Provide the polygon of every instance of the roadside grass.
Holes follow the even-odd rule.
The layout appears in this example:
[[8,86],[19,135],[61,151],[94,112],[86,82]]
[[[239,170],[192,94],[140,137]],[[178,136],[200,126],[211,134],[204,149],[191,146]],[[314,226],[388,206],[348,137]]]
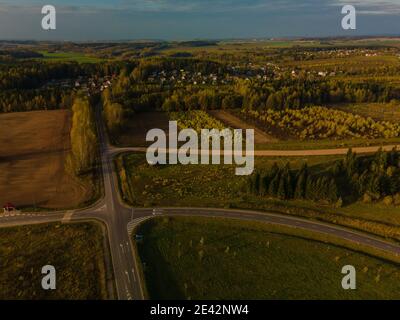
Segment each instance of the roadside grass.
[[39,53],[43,55],[45,57],[37,59],[43,60],[47,60],[53,62],[62,62],[73,61],[79,63],[96,63],[104,61],[104,59],[102,59],[95,57],[89,56],[82,53],[74,52],[54,52],[40,51]]
[[[138,252],[144,265],[144,274],[150,299],[210,299],[214,300],[243,299],[400,299],[398,284],[400,280],[400,271],[398,263],[378,258],[346,248],[339,244],[331,244],[333,240],[304,231],[254,222],[246,222],[220,218],[168,217],[160,217],[146,222],[138,227],[137,233],[144,235],[144,241],[137,243]],[[341,286],[343,275],[341,271],[344,265],[353,265],[357,272],[357,290],[343,290]]]
[[[103,248],[103,233],[101,227],[94,223],[64,224],[54,223],[40,225],[5,228],[0,229],[0,279],[0,299],[5,300],[17,299],[38,300],[65,300],[93,300],[109,298],[107,293],[106,280],[105,254]],[[44,265],[52,265],[56,268],[57,290],[44,291],[41,286],[42,275],[41,270]]]
[[[147,162],[144,154],[124,154],[118,156],[115,161],[122,198],[130,205],[138,207],[207,207],[245,209],[275,212],[304,217],[340,225],[364,231],[388,238],[400,241],[400,208],[378,204],[365,205],[359,202],[339,208],[332,205],[322,204],[304,200],[282,200],[254,195],[247,192],[247,177],[236,176],[234,172],[235,166],[219,165],[166,165],[150,166]],[[341,156],[286,158],[255,158],[255,165],[256,169],[266,169],[270,167],[276,162],[282,166],[289,161],[292,169],[300,168],[303,163],[307,162],[310,169],[314,172],[324,170],[334,161],[343,157]]]

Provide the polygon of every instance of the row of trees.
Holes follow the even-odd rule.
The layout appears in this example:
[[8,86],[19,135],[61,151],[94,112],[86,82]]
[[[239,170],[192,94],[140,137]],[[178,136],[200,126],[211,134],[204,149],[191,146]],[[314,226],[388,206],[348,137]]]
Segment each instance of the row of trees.
[[392,138],[400,136],[400,127],[398,124],[385,121],[375,121],[372,119],[333,109],[322,107],[308,107],[301,109],[288,109],[280,111],[270,110],[263,111],[253,110],[242,110],[242,114],[245,118],[249,118],[258,122],[262,127],[269,128],[279,129],[287,135],[302,139],[322,139],[331,138],[335,139],[356,138]]
[[213,86],[191,86],[171,88],[167,88],[169,95],[163,102],[162,108],[166,110],[181,111],[193,109],[215,109],[242,108],[248,110],[264,110],[269,109],[273,110],[296,109],[311,105],[346,102],[388,102],[394,99],[400,99],[400,90],[386,85],[369,82],[365,83],[359,83],[328,81],[272,81],[268,83],[260,83],[256,81],[247,81],[237,80],[235,85]]
[[73,114],[72,121],[72,126],[70,134],[71,147],[71,151],[67,158],[66,162],[67,170],[72,173],[78,176],[90,172],[93,168],[96,162],[98,142],[96,131],[96,125],[91,103],[88,98],[80,94],[75,100],[72,109]]
[[297,199],[305,199],[320,202],[326,202],[340,206],[345,203],[361,200],[368,202],[375,201],[399,195],[400,191],[400,153],[395,149],[389,152],[379,151],[374,156],[358,156],[350,150],[343,160],[339,160],[328,166],[325,171],[317,170],[313,171],[305,164],[298,170],[291,170],[289,163],[281,168],[275,163],[270,169],[256,172],[248,179],[249,192],[262,197],[268,196],[284,200]]
[[318,176],[314,176],[310,175],[307,165],[305,163],[299,171],[292,171],[288,162],[284,167],[280,167],[275,163],[270,169],[262,172],[257,172],[249,178],[249,189],[251,193],[264,197],[265,196],[275,197],[283,200],[296,199],[306,199],[316,201],[325,201],[331,203],[337,203],[340,197],[337,185],[334,177],[328,175]]
[[164,86],[140,82],[124,87],[127,88],[125,96],[129,106],[139,109],[154,108],[162,108],[169,111],[181,111],[195,109],[223,109],[242,108],[248,110],[262,110],[269,109],[274,110],[297,109],[307,106],[334,103],[389,102],[395,99],[400,99],[400,89],[391,86],[370,81],[360,83],[317,80],[313,81],[273,80],[266,83],[237,80],[235,85],[223,85],[215,86],[207,85],[197,86],[189,85],[184,87],[178,86]]
[[162,105],[162,109],[166,111],[181,111],[201,109],[204,110],[239,108],[242,106],[242,97],[227,88],[204,88],[200,89],[192,87],[183,88],[175,89],[171,95],[166,99]]
[[336,177],[341,189],[346,194],[350,200],[357,200],[376,201],[389,196],[394,196],[400,192],[400,156],[398,150],[394,149],[389,152],[379,151],[373,156],[357,157],[354,153],[350,151],[344,160],[337,161],[330,171]]
[[112,135],[116,134],[122,130],[125,122],[125,112],[123,106],[119,103],[113,101],[112,96],[112,92],[109,88],[103,92],[102,98],[103,112],[103,116],[107,127],[109,131]]
[[171,121],[177,121],[180,129],[192,129],[201,134],[201,129],[211,129],[222,130],[226,128],[226,126],[218,120],[211,116],[207,113],[201,110],[191,110],[193,111],[181,112],[170,112],[169,116]]
[[400,99],[400,89],[392,86],[388,84],[375,81],[367,81],[357,82],[333,80],[323,80],[291,79],[291,77],[286,77],[279,80],[272,80],[268,82],[248,81],[239,81],[235,87],[237,93],[241,94],[243,98],[243,103],[242,107],[246,109],[256,109],[260,110],[267,109],[279,110],[288,109],[297,109],[304,106],[311,105],[317,105],[333,103],[338,103],[385,102],[389,102],[394,99]]

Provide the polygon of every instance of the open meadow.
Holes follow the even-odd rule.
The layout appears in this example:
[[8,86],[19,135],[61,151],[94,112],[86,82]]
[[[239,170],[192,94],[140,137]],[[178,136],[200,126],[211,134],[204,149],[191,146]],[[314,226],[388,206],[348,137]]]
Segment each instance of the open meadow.
[[54,52],[40,51],[39,53],[43,55],[43,58],[39,58],[39,60],[42,60],[52,62],[67,62],[88,63],[97,63],[103,61],[102,59],[95,57],[86,55],[86,54],[78,52]]
[[[0,267],[2,271],[0,275],[0,300],[21,300],[25,299],[32,300],[86,300],[109,299],[109,293],[107,292],[106,279],[110,276],[106,274],[104,245],[102,228],[98,224],[88,223],[62,225],[57,223],[7,228],[0,229]],[[57,285],[55,290],[46,291],[41,288],[42,277],[41,270],[44,265],[51,265],[55,267]]]
[[[141,225],[137,231],[145,239],[137,244],[140,260],[145,263],[144,272],[148,294],[151,299],[214,299],[219,300],[232,299],[400,299],[397,283],[400,279],[399,265],[330,243],[333,239],[313,238],[312,233],[264,224],[213,218],[170,217],[150,220]],[[341,286],[343,275],[341,271],[344,265],[353,265],[357,272],[357,290],[343,290]]]

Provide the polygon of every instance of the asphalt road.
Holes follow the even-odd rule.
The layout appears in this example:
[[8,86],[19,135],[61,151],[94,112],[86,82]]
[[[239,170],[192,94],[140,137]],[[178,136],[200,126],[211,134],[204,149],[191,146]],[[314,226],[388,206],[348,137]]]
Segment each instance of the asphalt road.
[[[110,145],[103,123],[100,110],[97,110],[96,114],[101,154],[102,169],[104,184],[104,198],[92,207],[80,210],[49,213],[25,213],[12,216],[0,215],[0,227],[8,227],[22,225],[30,225],[44,223],[59,222],[68,223],[73,221],[94,220],[103,222],[107,228],[111,253],[114,272],[117,297],[121,300],[140,300],[145,298],[139,276],[139,262],[135,258],[129,232],[133,230],[136,225],[156,215],[189,216],[222,217],[244,220],[255,221],[298,228],[323,234],[332,235],[339,238],[380,250],[399,256],[400,252],[400,246],[372,236],[367,234],[332,225],[284,215],[276,213],[267,213],[244,210],[234,210],[203,208],[157,208],[155,212],[153,209],[131,208],[124,205],[119,196],[118,183],[112,160],[113,155],[124,152],[142,152],[142,148],[115,148]],[[279,154],[284,156],[283,151]]]

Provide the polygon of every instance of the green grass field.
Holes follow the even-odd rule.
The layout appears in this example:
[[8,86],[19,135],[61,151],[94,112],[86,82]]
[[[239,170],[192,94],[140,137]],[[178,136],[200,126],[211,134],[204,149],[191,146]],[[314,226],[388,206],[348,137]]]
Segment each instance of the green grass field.
[[[37,300],[69,299],[77,300],[108,299],[108,294],[106,288],[106,276],[103,246],[103,234],[100,225],[88,223],[66,225],[56,224],[48,224],[0,229],[0,300],[18,299]],[[53,291],[44,291],[41,286],[42,276],[41,271],[42,267],[49,264],[56,268],[57,289]]]
[[43,51],[39,52],[45,57],[40,59],[53,62],[65,62],[72,61],[80,63],[97,63],[103,61],[102,59],[94,57],[88,56],[82,53],[70,52],[60,52],[55,53]]
[[[315,240],[306,239],[311,235],[303,231],[291,231],[286,228],[263,224],[223,219],[209,218],[178,217],[164,218],[149,221],[140,226],[137,232],[144,235],[144,241],[137,244],[140,257],[145,264],[144,271],[148,294],[151,299],[299,299],[400,299],[400,292],[397,287],[400,280],[399,265],[376,258],[345,248]],[[353,265],[357,272],[357,290],[343,290],[341,284],[343,276],[340,271],[344,265]]]

